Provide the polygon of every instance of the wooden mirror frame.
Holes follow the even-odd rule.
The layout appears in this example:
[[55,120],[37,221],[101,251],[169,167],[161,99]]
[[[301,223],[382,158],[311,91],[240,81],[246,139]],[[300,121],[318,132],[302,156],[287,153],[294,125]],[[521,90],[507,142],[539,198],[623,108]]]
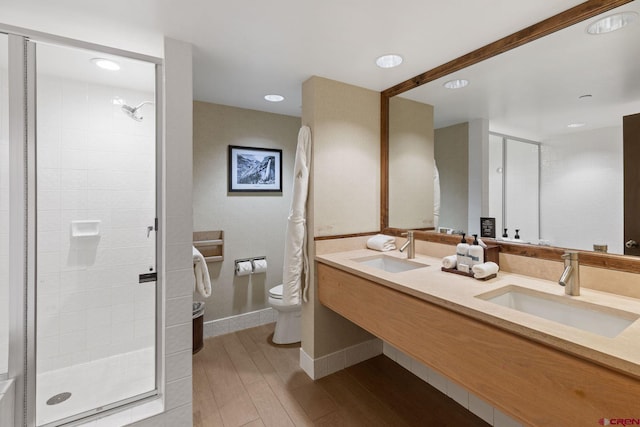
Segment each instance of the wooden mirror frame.
[[[634,0],[589,0],[521,30],[393,86],[381,92],[381,144],[380,227],[382,233],[399,236],[404,230],[389,227],[389,104],[390,98],[460,70],[518,47],[631,2]],[[612,255],[585,251],[580,254],[581,263],[592,266],[636,273],[640,273],[640,261],[623,255]],[[564,248],[497,242],[500,246],[500,252],[559,261]],[[450,244],[458,243],[459,237],[449,235],[417,232],[416,238]]]

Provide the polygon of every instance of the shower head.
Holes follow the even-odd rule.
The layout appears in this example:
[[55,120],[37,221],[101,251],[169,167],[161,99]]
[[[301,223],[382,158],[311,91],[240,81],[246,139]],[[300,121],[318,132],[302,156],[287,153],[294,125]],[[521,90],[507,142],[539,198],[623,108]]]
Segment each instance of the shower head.
[[139,113],[139,109],[146,104],[150,104],[154,103],[150,101],[145,101],[134,107],[130,106],[126,104],[121,104],[121,109],[126,115],[139,122],[143,120],[143,116]]
[[136,107],[132,107],[128,105],[124,104],[121,107],[122,111],[128,116],[137,121],[142,121],[144,117],[137,115],[138,111]]

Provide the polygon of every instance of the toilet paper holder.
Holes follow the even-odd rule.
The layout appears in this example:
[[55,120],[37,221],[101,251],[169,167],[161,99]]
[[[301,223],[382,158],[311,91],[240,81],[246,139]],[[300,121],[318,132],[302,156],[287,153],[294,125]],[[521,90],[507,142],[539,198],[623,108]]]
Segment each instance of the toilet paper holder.
[[239,259],[234,260],[234,270],[237,275],[238,269],[238,264],[241,263],[246,262],[250,262],[251,264],[252,270],[250,274],[254,274],[256,269],[255,262],[255,261],[264,260],[266,261],[266,256],[260,256],[256,257]]

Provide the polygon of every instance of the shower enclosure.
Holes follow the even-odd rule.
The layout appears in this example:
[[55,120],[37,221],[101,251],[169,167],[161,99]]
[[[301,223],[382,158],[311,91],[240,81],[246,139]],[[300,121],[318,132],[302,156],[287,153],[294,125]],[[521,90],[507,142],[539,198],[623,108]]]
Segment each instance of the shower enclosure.
[[0,27],[0,96],[0,379],[16,379],[16,425],[37,426],[56,426],[113,411],[157,395],[158,374],[159,300],[157,253],[159,158],[160,125],[155,113],[160,110],[157,84],[161,69],[159,59],[17,29]]

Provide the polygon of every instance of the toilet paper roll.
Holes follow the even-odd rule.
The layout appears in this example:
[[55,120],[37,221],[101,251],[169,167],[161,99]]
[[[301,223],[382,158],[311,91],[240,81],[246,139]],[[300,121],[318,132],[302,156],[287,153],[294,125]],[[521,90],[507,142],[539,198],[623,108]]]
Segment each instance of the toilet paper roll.
[[242,262],[238,262],[236,265],[236,275],[239,276],[243,276],[252,274],[253,270],[252,267],[252,263],[249,261],[244,261]]
[[256,259],[258,260],[254,260],[254,273],[265,273],[267,269],[267,260],[265,259]]

